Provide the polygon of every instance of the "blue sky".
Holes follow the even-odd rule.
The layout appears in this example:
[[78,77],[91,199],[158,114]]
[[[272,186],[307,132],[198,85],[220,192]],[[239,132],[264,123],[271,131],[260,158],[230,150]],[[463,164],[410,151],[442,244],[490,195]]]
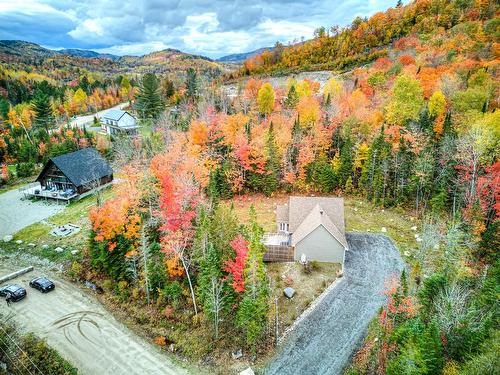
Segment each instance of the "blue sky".
[[0,0],[0,39],[17,39],[31,41],[50,48],[80,48],[122,55],[139,55],[167,48],[173,48],[214,58],[229,54],[251,51],[261,47],[272,46],[277,41],[286,43],[312,37],[314,31],[318,26],[347,25],[357,16],[368,16],[395,5],[398,0],[264,0],[231,1],[219,0],[146,0],[142,1],[112,0],[94,1],[78,0]]

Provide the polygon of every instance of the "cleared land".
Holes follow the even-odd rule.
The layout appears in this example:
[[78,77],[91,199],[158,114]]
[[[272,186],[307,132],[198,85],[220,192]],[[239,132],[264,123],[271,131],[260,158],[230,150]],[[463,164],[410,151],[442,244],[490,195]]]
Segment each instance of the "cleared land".
[[405,265],[390,238],[381,235],[351,233],[347,234],[350,250],[346,255],[345,274],[313,311],[302,320],[287,338],[264,373],[268,375],[317,374],[340,374],[348,363],[352,354],[364,337],[369,323],[385,300],[383,293],[385,281],[393,275],[399,275]]
[[[8,283],[17,283],[27,288],[28,294],[24,300],[13,304],[9,309],[4,303],[0,308],[26,329],[46,339],[49,345],[55,349],[65,358],[78,368],[83,375],[108,374],[163,374],[189,374],[187,370],[176,364],[164,354],[159,353],[158,349],[138,337],[106,311],[100,303],[75,285],[48,274],[56,283],[56,290],[45,295],[28,287],[29,280],[40,273],[36,270],[13,280]],[[6,274],[18,269],[18,263],[14,266],[5,258],[0,263],[0,274]]]
[[30,225],[45,219],[63,210],[65,206],[54,202],[34,201],[23,199],[23,194],[16,189],[0,194],[0,237],[18,232],[20,230]]

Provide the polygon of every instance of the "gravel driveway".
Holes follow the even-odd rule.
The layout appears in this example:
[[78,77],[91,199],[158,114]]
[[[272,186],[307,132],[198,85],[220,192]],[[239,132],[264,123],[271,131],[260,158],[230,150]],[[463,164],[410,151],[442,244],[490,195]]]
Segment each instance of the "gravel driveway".
[[387,236],[371,234],[349,233],[347,237],[350,249],[346,254],[345,275],[311,313],[305,317],[289,335],[266,370],[265,375],[281,375],[302,374],[313,375],[326,374],[331,375],[340,374],[347,365],[354,351],[363,340],[369,323],[385,300],[383,293],[385,280],[392,275],[400,273],[404,267],[404,263],[392,241]]
[[[76,286],[52,275],[48,275],[56,283],[56,289],[46,295],[28,287],[29,280],[44,273],[36,270],[8,282],[17,283],[25,287],[28,293],[24,300],[14,303],[9,307],[1,300],[0,309],[5,315],[9,315],[25,329],[46,339],[49,344],[76,367],[82,375],[110,374],[123,375],[178,375],[188,374],[187,370],[176,364],[166,355],[159,352],[157,348],[140,338],[119,322],[96,300],[82,291]],[[6,260],[1,260],[0,265],[0,276],[19,269],[18,261],[14,267]]]
[[16,189],[0,194],[0,239],[4,236],[10,234],[14,234],[27,226],[45,219],[59,212],[64,209],[65,205],[54,202],[46,202],[42,200],[38,201],[31,201],[27,199],[23,199],[23,194]]

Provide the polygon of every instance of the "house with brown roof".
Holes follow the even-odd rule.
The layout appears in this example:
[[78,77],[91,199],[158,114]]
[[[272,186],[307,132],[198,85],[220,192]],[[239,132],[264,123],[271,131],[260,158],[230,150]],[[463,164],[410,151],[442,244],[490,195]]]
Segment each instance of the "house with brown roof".
[[[277,233],[265,235],[264,242],[270,252],[287,246],[290,251],[289,256],[297,261],[312,260],[323,262],[333,262],[343,264],[348,245],[345,235],[344,210],[343,198],[321,197],[304,197],[292,196],[286,204],[277,206],[276,213]],[[272,260],[273,256],[268,256],[267,260]]]

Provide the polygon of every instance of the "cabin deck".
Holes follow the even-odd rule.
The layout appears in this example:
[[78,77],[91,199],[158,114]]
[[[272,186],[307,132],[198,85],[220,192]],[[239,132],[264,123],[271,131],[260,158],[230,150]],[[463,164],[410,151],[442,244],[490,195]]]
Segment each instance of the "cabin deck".
[[63,190],[49,190],[45,189],[38,183],[33,183],[20,189],[20,192],[23,193],[24,197],[27,198],[51,199],[67,203],[69,203],[74,199],[78,198],[79,194],[76,192],[70,195],[65,193]]

